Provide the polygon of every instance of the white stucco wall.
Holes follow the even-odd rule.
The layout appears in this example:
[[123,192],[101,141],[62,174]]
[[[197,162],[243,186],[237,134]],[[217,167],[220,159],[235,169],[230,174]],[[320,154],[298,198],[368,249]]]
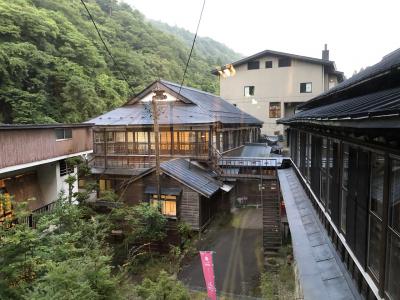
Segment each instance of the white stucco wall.
[[[277,118],[269,118],[269,102],[281,102],[281,117],[285,116],[284,103],[291,102],[304,102],[316,96],[327,89],[328,77],[322,65],[293,59],[290,67],[278,67],[278,57],[267,56],[259,59],[261,69],[251,70],[247,70],[247,63],[240,66],[236,67],[236,75],[232,77],[220,78],[220,95],[230,102],[237,105],[237,107],[263,121],[264,125],[262,129],[262,133],[272,135],[276,131],[280,131],[283,135],[283,126],[276,123]],[[300,93],[300,83],[305,83],[312,82],[312,93]],[[254,96],[244,97],[244,86],[255,86],[255,92]],[[273,67],[268,69],[264,67],[266,61],[272,61]]]
[[[68,193],[68,185],[65,181],[69,175],[60,176],[60,165],[59,160],[55,162],[41,165],[37,167],[37,173],[38,181],[42,194],[43,202],[47,204],[52,202],[56,200],[61,190],[64,190],[66,196]],[[73,193],[78,192],[78,180],[74,184]],[[74,171],[71,175],[77,177],[77,169],[75,166]]]

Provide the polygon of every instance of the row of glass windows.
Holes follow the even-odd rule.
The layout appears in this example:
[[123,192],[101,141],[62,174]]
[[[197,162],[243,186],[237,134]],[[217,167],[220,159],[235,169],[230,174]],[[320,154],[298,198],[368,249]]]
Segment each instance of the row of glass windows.
[[[340,230],[359,261],[372,276],[377,283],[384,281],[385,291],[386,296],[392,300],[400,300],[400,285],[398,281],[400,274],[400,158],[392,157],[387,154],[370,151],[354,145],[304,132],[292,130],[290,134],[290,147],[292,159],[309,184],[331,218]],[[389,191],[385,197],[385,186]],[[384,210],[386,200],[388,209]],[[383,222],[387,219],[387,225]],[[387,244],[384,250],[385,240]],[[380,270],[384,267],[384,273]]]
[[[142,132],[122,131],[120,132],[96,132],[94,137],[95,143],[102,143],[106,140],[108,143],[121,142],[144,143],[155,143],[155,137],[154,132]],[[191,143],[196,143],[196,133],[198,138],[198,142],[208,142],[209,136],[209,132],[205,131],[177,131],[173,132],[169,131],[160,131],[160,143],[166,143],[164,144],[172,143],[172,137],[174,142]]]
[[[299,84],[299,92],[302,93],[312,93],[312,82],[303,82]],[[244,86],[244,96],[247,97],[255,96],[255,86]]]
[[[155,150],[155,139],[154,132],[142,132],[123,131],[119,132],[94,132],[95,149],[95,153],[103,153],[105,140],[107,143],[107,153],[117,153],[142,154],[146,154],[151,150]],[[207,154],[210,135],[208,131],[162,131],[160,134],[160,151],[169,151],[173,149],[175,151],[189,153],[196,151],[202,154]],[[219,143],[217,143],[217,138],[214,134],[212,140],[213,146],[221,151],[225,151],[242,145],[247,142],[252,142],[256,141],[257,130],[233,130],[219,133]]]

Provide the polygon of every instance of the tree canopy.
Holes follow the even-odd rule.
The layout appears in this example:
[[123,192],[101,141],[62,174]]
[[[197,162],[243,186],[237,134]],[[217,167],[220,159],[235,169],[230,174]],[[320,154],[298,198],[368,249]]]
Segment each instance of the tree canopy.
[[[156,79],[161,78],[172,81],[180,82],[189,51],[188,45],[181,39],[158,29],[148,22],[140,12],[123,3],[119,3],[115,0],[85,0],[97,24],[119,67],[126,75],[128,82],[126,82],[103,46],[80,0],[0,0],[0,123],[80,122],[119,106]],[[193,53],[185,84],[210,92],[218,92],[218,80],[209,73],[223,51],[212,52],[210,47]],[[226,60],[223,56],[220,61]],[[204,55],[208,51],[210,55]]]

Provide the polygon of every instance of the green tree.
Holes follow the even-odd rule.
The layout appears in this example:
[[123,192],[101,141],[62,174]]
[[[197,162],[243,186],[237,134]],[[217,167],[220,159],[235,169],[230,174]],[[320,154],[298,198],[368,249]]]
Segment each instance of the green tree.
[[136,287],[136,291],[137,295],[143,299],[154,300],[162,299],[177,300],[184,300],[191,299],[187,289],[183,285],[183,284],[174,278],[164,271],[161,271],[156,281],[153,281],[149,279],[144,279],[141,285]]
[[[178,35],[159,30],[146,20],[140,12],[131,8],[126,4],[113,0],[85,0],[118,65],[116,66],[105,50],[80,0],[18,0],[12,1],[0,0],[0,122],[19,123],[81,122],[119,106],[150,83],[159,78],[177,82],[181,81],[189,50],[187,39],[191,39],[190,33],[184,33],[187,38],[183,39]],[[219,44],[200,39],[198,47],[191,60],[185,84],[211,92],[218,92],[218,79],[209,72],[215,67],[216,61],[225,61],[227,53],[234,55]],[[123,70],[129,82],[124,80],[119,70]]]

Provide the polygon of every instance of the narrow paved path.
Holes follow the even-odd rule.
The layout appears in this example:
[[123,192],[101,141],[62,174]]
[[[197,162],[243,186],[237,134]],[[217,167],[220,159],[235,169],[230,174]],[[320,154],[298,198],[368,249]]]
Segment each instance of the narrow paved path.
[[[231,293],[245,295],[252,295],[259,282],[259,278],[262,267],[262,210],[254,208],[248,208],[239,210],[234,213],[232,221],[227,225],[221,228],[216,227],[211,227],[200,247],[203,250],[210,250],[215,251],[214,256],[214,264],[217,292]],[[201,264],[199,256],[195,256],[183,269],[179,274],[179,278],[185,283],[191,287],[196,288],[204,288],[204,281]]]

